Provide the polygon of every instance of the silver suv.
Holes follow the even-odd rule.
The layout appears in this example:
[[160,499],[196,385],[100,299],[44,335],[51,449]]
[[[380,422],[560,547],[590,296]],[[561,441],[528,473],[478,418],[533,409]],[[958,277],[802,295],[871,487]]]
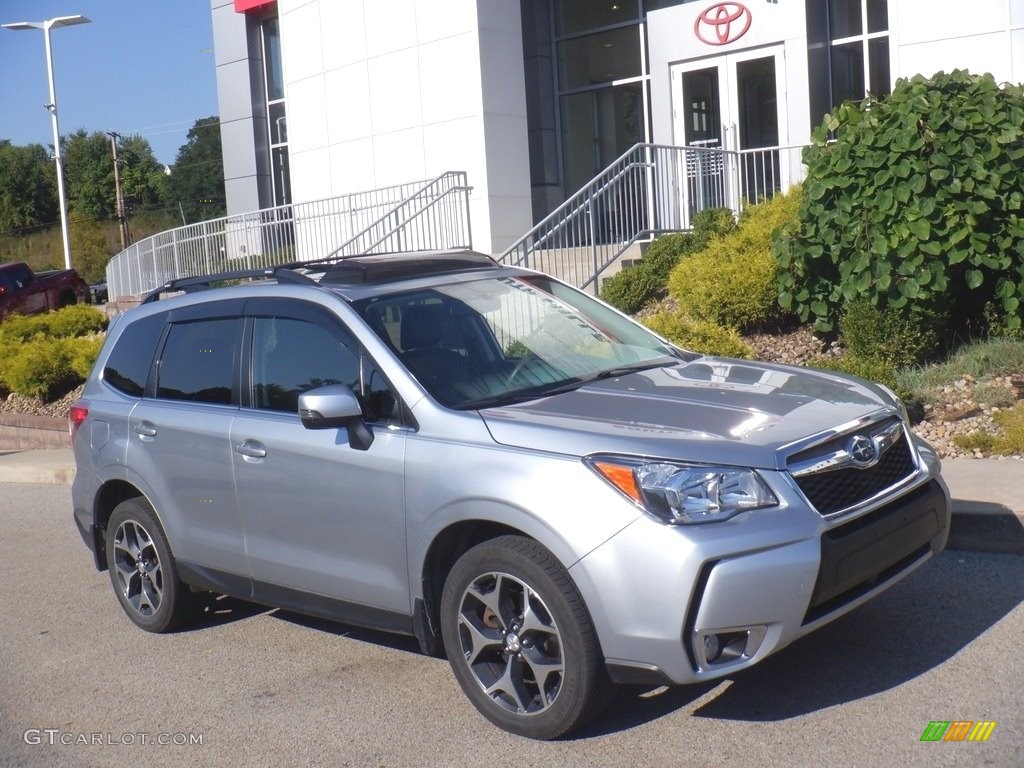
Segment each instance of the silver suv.
[[176,281],[114,321],[81,400],[69,412],[78,471],[73,485],[74,519],[100,570],[108,569],[115,594],[128,617],[145,631],[166,632],[197,616],[203,592],[224,594],[339,621],[416,636],[424,653],[445,653],[466,696],[488,720],[513,733],[551,739],[579,726],[609,703],[615,683],[684,684],[734,674],[880,593],[942,549],[950,527],[949,497],[933,450],[911,434],[901,402],[884,387],[843,376],[769,364],[706,357],[683,351],[600,302],[541,273],[502,266],[472,251],[362,257]]

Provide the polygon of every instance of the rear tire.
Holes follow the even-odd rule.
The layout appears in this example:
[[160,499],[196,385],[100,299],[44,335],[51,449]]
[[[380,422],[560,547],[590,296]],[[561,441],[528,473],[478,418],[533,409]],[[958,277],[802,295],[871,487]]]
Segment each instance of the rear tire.
[[122,502],[114,510],[106,526],[105,546],[107,563],[113,589],[123,610],[136,625],[149,632],[160,633],[171,631],[195,616],[201,604],[197,596],[181,581],[165,535],[149,502],[140,496]]
[[503,536],[472,547],[456,562],[445,583],[441,604],[441,626],[445,648],[456,679],[471,702],[491,722],[509,732],[535,739],[552,739],[572,731],[601,712],[611,700],[614,691],[589,613],[570,576],[554,556],[537,542],[520,536]]

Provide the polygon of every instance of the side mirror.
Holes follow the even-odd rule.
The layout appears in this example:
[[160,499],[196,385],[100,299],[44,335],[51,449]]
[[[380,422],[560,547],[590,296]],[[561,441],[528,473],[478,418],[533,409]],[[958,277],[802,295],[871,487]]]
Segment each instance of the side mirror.
[[339,384],[315,388],[299,395],[298,404],[298,412],[303,425],[306,429],[319,429],[346,428],[348,432],[349,442],[352,447],[359,450],[366,450],[373,441],[373,434],[365,424],[361,405],[349,387]]

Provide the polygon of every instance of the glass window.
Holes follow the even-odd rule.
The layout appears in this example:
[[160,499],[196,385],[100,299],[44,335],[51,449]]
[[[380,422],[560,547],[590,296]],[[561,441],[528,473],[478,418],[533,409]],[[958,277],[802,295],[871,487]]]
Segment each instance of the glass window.
[[129,324],[120,335],[105,365],[103,372],[103,379],[114,388],[130,396],[139,397],[143,396],[156,349],[162,331],[166,313],[158,313]]
[[643,140],[643,83],[632,83],[571,94],[561,97],[561,124],[566,191],[571,194],[588,182],[634,144]]
[[882,32],[888,30],[888,17],[887,0],[867,0],[867,13],[868,33]]
[[285,317],[256,317],[253,328],[252,373],[252,403],[255,408],[297,413],[299,395],[311,389],[332,384],[345,384],[358,397],[368,421],[397,419],[399,414],[398,401],[384,377],[365,356],[361,356],[356,343],[340,331],[334,332],[317,323]]
[[639,27],[631,26],[626,28],[609,31],[563,41],[558,44],[559,83],[563,90],[586,87],[641,75],[641,62],[639,40]]
[[627,371],[669,365],[679,361],[674,352],[653,335],[576,290],[541,276],[535,279],[491,278],[438,286],[432,289],[362,301],[356,307],[384,341],[394,346],[394,331],[387,328],[384,318],[399,317],[400,358],[416,378],[440,403],[457,408],[473,408],[532,399]]
[[834,40],[862,34],[863,29],[862,22],[862,0],[829,0],[829,15],[831,27],[831,38]]
[[833,46],[831,51],[832,63],[832,95],[833,105],[837,105],[847,100],[859,101],[865,97],[863,44],[859,40],[846,44]]
[[254,319],[252,365],[253,403],[255,407],[296,413],[299,395],[308,390],[332,384],[345,384],[359,394],[359,357],[336,336],[320,325],[296,319],[269,317],[258,317]]
[[637,0],[560,0],[556,5],[556,31],[560,36],[637,20],[639,16]]
[[273,148],[271,152],[272,158],[272,168],[275,206],[286,205],[291,202],[290,193],[290,175],[288,149],[286,145]]
[[270,143],[274,145],[287,143],[287,126],[284,102],[276,102],[269,105],[268,110],[269,117]]
[[173,324],[170,329],[160,361],[157,396],[161,398],[219,404],[231,404],[242,326],[242,318],[223,318]]
[[262,26],[263,30],[264,66],[268,101],[284,99],[283,76],[279,28],[279,20],[275,17],[264,19]]
[[868,40],[870,64],[870,92],[877,97],[887,96],[891,91],[889,51],[889,42],[888,37],[881,37]]

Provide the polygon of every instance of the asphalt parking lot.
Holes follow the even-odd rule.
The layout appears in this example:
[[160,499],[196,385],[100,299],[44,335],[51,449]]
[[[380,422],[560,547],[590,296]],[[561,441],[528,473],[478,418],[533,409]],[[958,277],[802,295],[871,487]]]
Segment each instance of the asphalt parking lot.
[[[67,486],[5,484],[0,552],[0,759],[4,766],[218,765],[449,766],[656,766],[973,765],[1020,766],[1024,761],[1024,656],[1019,649],[1024,630],[1024,557],[949,551],[885,595],[736,678],[701,687],[625,690],[607,715],[564,741],[539,744],[503,733],[482,720],[460,693],[445,661],[418,655],[412,641],[221,600],[210,620],[190,631],[159,637],[139,631],[120,613],[106,574],[96,572],[71,520]],[[923,730],[935,720],[996,721],[987,743],[921,743]]]

